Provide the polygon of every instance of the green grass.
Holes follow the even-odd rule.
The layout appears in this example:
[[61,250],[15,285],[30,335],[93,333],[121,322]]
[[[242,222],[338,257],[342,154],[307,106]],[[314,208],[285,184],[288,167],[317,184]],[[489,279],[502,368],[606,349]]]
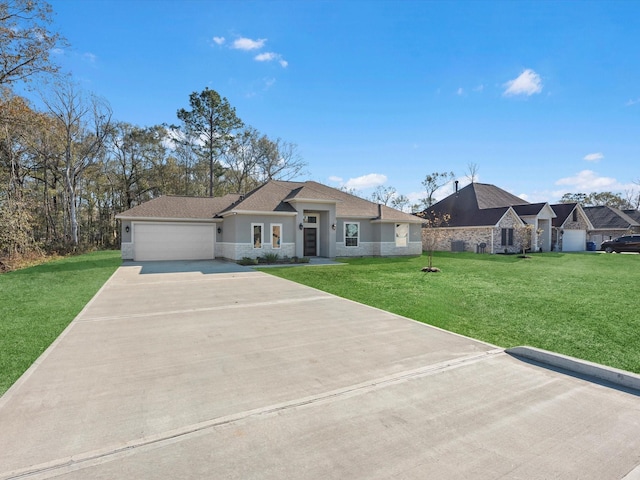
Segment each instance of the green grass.
[[119,251],[105,251],[67,258],[0,275],[0,395],[4,393],[55,339],[82,309],[118,267],[121,263]]
[[557,253],[535,254],[526,260],[517,256],[435,253],[433,265],[441,268],[442,273],[424,273],[419,270],[428,263],[426,257],[373,259],[367,258],[345,260],[348,266],[301,268],[274,268],[263,271],[347,298],[506,348],[515,346],[528,345],[635,372],[640,373],[640,315],[638,308],[640,277],[640,255],[598,254],[565,254]]

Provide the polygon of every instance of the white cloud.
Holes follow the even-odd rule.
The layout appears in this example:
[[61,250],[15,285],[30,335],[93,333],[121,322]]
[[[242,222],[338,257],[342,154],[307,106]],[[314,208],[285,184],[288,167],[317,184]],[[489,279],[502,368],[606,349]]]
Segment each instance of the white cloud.
[[224,37],[220,37],[214,36],[213,38],[213,42],[218,45],[222,45],[225,43],[225,39]]
[[625,104],[625,106],[631,106],[640,103],[640,98],[636,98],[638,99],[632,99],[628,100]]
[[387,180],[386,175],[373,173],[354,178],[351,178],[344,183],[344,186],[349,189],[362,190],[362,189],[373,188],[384,184]]
[[621,187],[615,178],[599,176],[597,173],[591,170],[583,170],[574,176],[562,178],[556,181],[555,184],[561,186],[568,186],[576,192],[588,193],[594,191],[601,191],[618,189]]
[[280,54],[272,52],[264,52],[255,56],[254,59],[261,62],[277,61],[284,69],[288,66],[288,62],[284,60]]
[[341,183],[343,182],[343,178],[342,177],[334,176],[330,176],[329,175],[328,180],[335,183]]
[[53,48],[50,52],[56,55],[64,55],[65,52],[64,49],[60,48]]
[[459,97],[460,96],[464,95],[464,89],[461,87],[457,89],[456,93]]
[[233,43],[232,48],[237,49],[249,51],[252,50],[256,50],[262,48],[266,42],[267,39],[259,39],[255,40],[243,37],[236,39]]
[[275,59],[276,59],[276,54],[272,52],[265,52],[257,55],[253,58],[257,61],[271,61]]
[[94,54],[87,52],[82,55],[82,58],[86,60],[91,63],[95,63],[97,59],[97,56]]
[[481,84],[479,85],[475,87],[474,87],[473,91],[478,92],[482,92],[484,89],[484,85]]
[[583,160],[590,162],[599,162],[602,158],[603,160],[604,156],[601,152],[600,152],[588,154],[584,157],[583,156]]
[[541,77],[534,71],[530,69],[526,69],[515,79],[507,82],[503,85],[507,88],[502,95],[506,96],[525,95],[530,96],[541,92],[543,87]]

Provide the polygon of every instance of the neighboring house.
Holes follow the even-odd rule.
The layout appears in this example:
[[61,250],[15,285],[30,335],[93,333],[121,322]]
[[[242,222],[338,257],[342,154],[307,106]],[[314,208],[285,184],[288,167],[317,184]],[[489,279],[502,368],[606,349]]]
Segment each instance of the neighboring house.
[[123,259],[138,260],[178,260],[223,258],[237,261],[245,257],[255,258],[276,253],[281,257],[319,256],[323,257],[420,255],[422,251],[421,232],[421,220],[414,216],[349,194],[313,181],[293,182],[272,180],[245,195],[227,195],[222,197],[204,198],[165,196],[157,198],[123,212],[115,217],[121,220]]
[[550,205],[557,217],[553,219],[552,242],[552,250],[568,252],[575,251],[584,251],[586,248],[587,238],[587,234],[593,227],[582,206],[577,203],[558,203]]
[[[493,185],[478,183],[472,183],[459,190],[456,183],[456,191],[449,196],[420,213],[419,216],[426,218],[433,214],[441,217],[446,214],[450,217],[446,226],[439,229],[436,249],[444,251],[481,251],[489,253],[512,253],[521,250],[526,225],[532,225],[533,229],[530,245],[532,250],[550,251],[552,244],[552,221],[556,216],[549,203],[540,203],[532,204]],[[426,227],[423,231],[423,238],[430,233]]]
[[594,206],[590,207],[584,207],[584,211],[592,225],[588,232],[589,240],[595,243],[597,249],[599,249],[602,242],[631,233],[640,233],[640,212],[636,210],[622,210],[607,206]]
[[[493,185],[478,183],[472,183],[458,190],[456,182],[456,192],[418,214],[424,218],[434,214],[441,218],[445,214],[450,216],[447,226],[438,229],[438,243],[436,249],[444,251],[470,251],[494,253],[511,253],[519,251],[524,243],[530,245],[533,251],[586,251],[587,231],[591,226],[589,219],[580,205],[575,203],[567,204],[530,203]],[[530,239],[521,238],[527,233],[525,227],[531,224]],[[423,237],[430,234],[426,227],[423,231]]]

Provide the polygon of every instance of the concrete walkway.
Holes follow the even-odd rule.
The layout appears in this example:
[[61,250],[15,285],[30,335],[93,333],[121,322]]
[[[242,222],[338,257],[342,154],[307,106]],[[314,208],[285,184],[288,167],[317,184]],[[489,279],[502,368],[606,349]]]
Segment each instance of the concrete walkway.
[[583,378],[510,355],[500,349],[249,269],[195,262],[123,265],[44,355],[0,400],[0,479],[18,478],[107,479],[121,478],[312,479],[543,479],[558,478],[603,479],[640,478],[640,398],[637,391]]

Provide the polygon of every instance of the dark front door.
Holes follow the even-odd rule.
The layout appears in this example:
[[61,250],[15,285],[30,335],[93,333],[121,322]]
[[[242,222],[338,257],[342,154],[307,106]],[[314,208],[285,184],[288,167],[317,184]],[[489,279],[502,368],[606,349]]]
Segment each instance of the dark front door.
[[306,256],[317,256],[317,228],[304,228],[304,245],[303,254],[306,258]]

